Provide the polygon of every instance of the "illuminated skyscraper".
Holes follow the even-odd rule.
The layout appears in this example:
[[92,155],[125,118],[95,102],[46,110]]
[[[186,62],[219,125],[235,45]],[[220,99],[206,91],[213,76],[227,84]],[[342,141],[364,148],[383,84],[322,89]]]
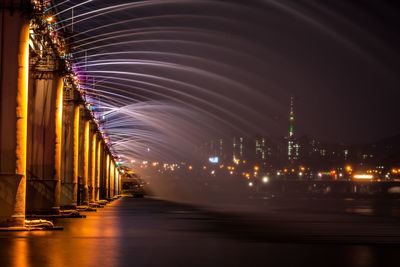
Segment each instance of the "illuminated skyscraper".
[[[233,140],[233,161],[237,160],[238,159],[243,159],[245,147],[244,146],[244,139],[243,137],[239,137],[239,138],[234,137]],[[238,141],[240,142],[237,142]]]
[[256,137],[255,140],[255,155],[257,159],[265,160],[266,158],[266,141],[264,137]]
[[294,112],[294,96],[291,96],[290,103],[289,123],[289,127],[288,144],[288,159],[290,163],[293,163],[293,161],[297,160],[299,155],[299,146],[296,141],[295,143],[294,130],[295,115]]

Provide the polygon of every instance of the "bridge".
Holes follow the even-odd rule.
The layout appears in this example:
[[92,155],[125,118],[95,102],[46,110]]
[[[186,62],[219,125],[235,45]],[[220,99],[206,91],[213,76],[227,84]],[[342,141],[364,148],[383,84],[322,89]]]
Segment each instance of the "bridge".
[[1,24],[0,51],[0,162],[0,226],[24,226],[26,214],[59,214],[62,208],[74,208],[79,205],[84,205],[104,199],[109,199],[120,193],[120,180],[122,174],[115,155],[112,150],[109,139],[102,129],[102,125],[95,117],[73,70],[69,55],[69,46],[67,41],[52,30],[49,21],[44,15],[45,1],[15,0],[3,0],[0,4],[1,11],[0,20]]

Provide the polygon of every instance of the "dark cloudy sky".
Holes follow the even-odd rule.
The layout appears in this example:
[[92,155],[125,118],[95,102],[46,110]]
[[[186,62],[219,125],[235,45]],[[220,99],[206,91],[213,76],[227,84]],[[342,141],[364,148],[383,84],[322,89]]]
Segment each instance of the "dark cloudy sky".
[[[372,141],[400,133],[399,110],[400,90],[400,23],[399,8],[395,1],[374,0],[356,1],[341,0],[313,1],[280,1],[276,0],[254,1],[127,1],[95,0],[75,8],[74,31],[75,55],[82,64],[85,50],[90,63],[84,69],[98,81],[103,74],[103,86],[111,87],[112,76],[118,77],[118,94],[131,97],[136,100],[167,100],[205,111],[232,123],[228,132],[236,131],[235,126],[252,134],[269,134],[282,136],[286,134],[290,94],[296,96],[296,125],[299,135],[308,134],[330,141],[355,143]],[[65,19],[60,25],[66,26],[64,30],[71,31],[69,11],[59,15]],[[85,1],[69,1],[57,7],[59,11],[77,4]],[[105,64],[104,60],[116,61],[120,64]],[[159,80],[147,75],[152,75],[169,79]],[[159,86],[164,86],[175,90],[166,91]],[[128,73],[135,73],[134,81],[126,81],[133,78]],[[112,101],[107,97],[103,97],[101,101]],[[133,89],[144,86],[146,90]]]

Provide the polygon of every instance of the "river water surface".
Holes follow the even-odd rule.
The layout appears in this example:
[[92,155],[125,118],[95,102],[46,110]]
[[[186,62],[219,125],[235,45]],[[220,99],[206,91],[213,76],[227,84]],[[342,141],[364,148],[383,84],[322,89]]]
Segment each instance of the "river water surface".
[[[175,203],[149,198],[139,199],[124,197],[96,212],[86,213],[87,218],[77,219],[59,219],[55,223],[64,227],[64,231],[18,232],[0,232],[0,266],[28,267],[33,266],[50,267],[73,266],[71,267],[123,266],[289,266],[400,266],[400,228],[396,213],[368,214],[368,210],[377,207],[364,202],[361,206],[367,214],[357,212],[355,203],[347,204],[348,210],[326,208],[326,213],[322,212],[324,204],[319,201],[310,202],[300,201],[290,209],[288,204],[276,204],[272,213],[266,207],[264,212],[224,212]],[[304,207],[315,206],[311,210]],[[391,208],[396,212],[396,204]]]

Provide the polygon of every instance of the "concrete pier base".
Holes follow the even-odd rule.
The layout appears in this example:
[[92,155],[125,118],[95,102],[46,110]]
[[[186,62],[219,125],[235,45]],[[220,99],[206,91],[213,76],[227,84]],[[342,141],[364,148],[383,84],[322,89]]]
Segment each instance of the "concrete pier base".
[[19,192],[24,186],[20,184],[25,182],[22,175],[10,174],[0,174],[0,226],[23,226],[25,218],[25,212],[24,207],[19,207],[25,199],[25,192]]

